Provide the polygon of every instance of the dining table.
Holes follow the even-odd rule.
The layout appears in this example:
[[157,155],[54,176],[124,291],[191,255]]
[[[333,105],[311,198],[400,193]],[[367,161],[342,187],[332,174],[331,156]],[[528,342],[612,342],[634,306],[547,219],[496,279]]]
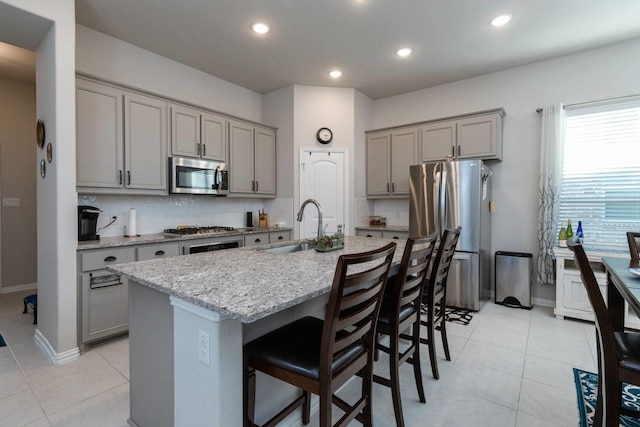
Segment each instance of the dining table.
[[633,261],[629,258],[602,257],[602,262],[607,275],[607,305],[613,325],[614,331],[624,331],[625,315],[625,300],[631,310],[640,317],[640,277],[629,270],[640,267],[638,261]]

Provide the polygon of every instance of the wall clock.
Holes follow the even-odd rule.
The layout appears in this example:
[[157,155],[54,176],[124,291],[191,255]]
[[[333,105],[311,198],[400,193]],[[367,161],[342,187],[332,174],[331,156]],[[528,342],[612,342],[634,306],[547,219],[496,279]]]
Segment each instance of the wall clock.
[[316,137],[318,141],[319,142],[323,144],[327,144],[331,142],[333,137],[332,131],[328,128],[325,127],[321,128],[317,131]]

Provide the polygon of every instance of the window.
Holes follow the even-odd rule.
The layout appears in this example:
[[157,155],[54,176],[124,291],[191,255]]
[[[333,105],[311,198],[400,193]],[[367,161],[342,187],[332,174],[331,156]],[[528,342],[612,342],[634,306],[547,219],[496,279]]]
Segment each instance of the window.
[[601,250],[627,250],[626,231],[640,231],[640,97],[629,100],[591,104],[586,107],[568,108],[564,144],[564,155],[559,203],[559,223],[564,224],[571,218],[574,235],[580,219],[584,228],[584,247]]

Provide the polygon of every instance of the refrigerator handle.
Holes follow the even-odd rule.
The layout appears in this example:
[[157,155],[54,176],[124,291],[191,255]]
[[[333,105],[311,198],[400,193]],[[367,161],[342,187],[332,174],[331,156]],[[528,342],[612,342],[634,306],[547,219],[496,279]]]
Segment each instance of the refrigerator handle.
[[447,171],[443,168],[440,178],[440,190],[439,211],[440,231],[439,229],[440,237],[448,226],[447,221],[447,188],[446,186],[448,177],[447,176]]

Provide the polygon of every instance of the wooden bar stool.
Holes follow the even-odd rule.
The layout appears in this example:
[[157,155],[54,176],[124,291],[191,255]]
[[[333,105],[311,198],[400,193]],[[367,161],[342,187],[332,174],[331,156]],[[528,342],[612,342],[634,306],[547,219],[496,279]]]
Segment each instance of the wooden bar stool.
[[[285,418],[299,406],[303,406],[303,423],[308,425],[310,418],[310,392],[320,396],[320,427],[330,427],[332,420],[332,403],[345,412],[335,426],[345,426],[355,418],[366,427],[372,426],[371,396],[376,325],[382,293],[397,244],[391,243],[382,248],[364,253],[341,255],[338,260],[324,321],[313,317],[306,317],[279,328],[245,345],[243,355],[243,398],[245,427],[254,426],[255,369],[293,385],[303,390],[303,394],[263,425],[274,426]],[[335,391],[354,375],[362,376],[362,394],[355,404],[351,405],[334,395]]]
[[[440,329],[446,360],[451,361],[446,332],[446,323],[445,319],[446,305],[446,288],[449,269],[461,231],[461,226],[454,229],[447,229],[443,232],[438,250],[431,269],[430,277],[425,288],[425,292],[423,295],[423,301],[426,305],[427,314],[423,318],[421,323],[427,327],[427,339],[421,338],[421,343],[428,345],[433,377],[439,380],[439,375],[435,343],[435,334],[436,328]],[[439,310],[436,312],[436,305]]]
[[[394,282],[389,281],[386,286],[385,294],[383,298],[378,319],[377,328],[378,335],[389,335],[389,346],[385,346],[378,341],[375,348],[389,354],[389,379],[374,374],[373,380],[377,383],[390,387],[391,391],[397,427],[404,427],[399,380],[399,366],[409,359],[413,365],[414,375],[420,403],[426,402],[422,380],[422,375],[420,361],[420,344],[421,302],[428,270],[435,244],[437,235],[435,233],[430,236],[423,238],[409,238],[406,243],[401,264]],[[401,339],[409,342],[409,346],[404,351],[400,351]],[[410,331],[410,334],[401,334],[405,331]]]

